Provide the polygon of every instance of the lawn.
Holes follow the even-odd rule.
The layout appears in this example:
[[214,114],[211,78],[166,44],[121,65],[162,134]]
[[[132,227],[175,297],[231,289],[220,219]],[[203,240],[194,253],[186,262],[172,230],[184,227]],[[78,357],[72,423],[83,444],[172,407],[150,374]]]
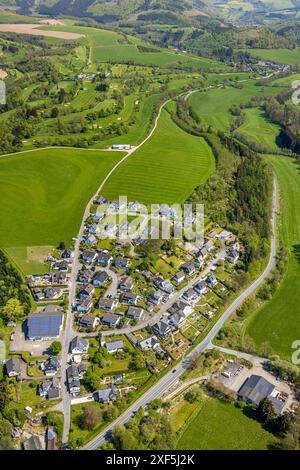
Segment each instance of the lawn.
[[266,450],[276,443],[276,438],[271,434],[262,428],[259,422],[245,415],[241,409],[236,408],[233,404],[224,402],[216,398],[204,398],[204,403],[200,404],[200,409],[197,415],[189,424],[177,443],[177,450]]
[[250,101],[251,97],[263,94],[268,96],[280,93],[282,87],[262,87],[256,86],[256,82],[250,81],[243,83],[242,88],[229,87],[225,88],[216,88],[204,93],[201,92],[191,95],[190,102],[192,108],[204,124],[210,125],[219,130],[227,131],[232,123],[235,120],[235,116],[230,112],[231,106],[242,104]]
[[251,55],[256,56],[264,60],[269,60],[297,66],[300,65],[300,47],[295,49],[252,49],[249,51]]
[[246,119],[244,123],[237,129],[237,132],[244,135],[248,139],[253,142],[258,143],[265,146],[266,148],[275,150],[278,149],[276,141],[277,138],[280,133],[280,126],[270,122],[265,114],[261,109],[257,108],[246,109]]
[[290,361],[292,352],[291,345],[293,341],[300,338],[300,306],[299,302],[300,294],[300,260],[299,256],[300,248],[300,214],[299,210],[300,190],[300,169],[293,159],[289,157],[276,155],[278,156],[266,156],[266,160],[272,164],[278,177],[282,198],[283,205],[280,232],[285,247],[288,253],[288,263],[285,276],[279,288],[271,301],[258,312],[251,321],[248,327],[247,332],[255,341],[259,345],[267,340],[278,355]]
[[117,198],[121,195],[125,195],[131,200],[137,200],[144,203],[183,203],[197,185],[205,182],[214,169],[214,160],[211,150],[203,139],[189,135],[176,126],[167,112],[163,111],[159,121],[158,127],[151,139],[134,154],[113,174],[104,187],[103,194],[110,199]]
[[[123,155],[119,153],[109,153],[93,151],[68,149],[46,149],[0,158],[0,196],[1,208],[0,246],[6,248],[19,247],[30,247],[31,250],[23,251],[27,260],[19,261],[24,256],[19,248],[16,251],[16,262],[24,267],[24,263],[30,265],[30,256],[33,263],[38,259],[38,254],[41,250],[34,250],[33,247],[41,247],[57,245],[61,240],[68,244],[77,233],[86,204],[96,191],[106,174]],[[10,255],[14,256],[13,250],[8,250]]]

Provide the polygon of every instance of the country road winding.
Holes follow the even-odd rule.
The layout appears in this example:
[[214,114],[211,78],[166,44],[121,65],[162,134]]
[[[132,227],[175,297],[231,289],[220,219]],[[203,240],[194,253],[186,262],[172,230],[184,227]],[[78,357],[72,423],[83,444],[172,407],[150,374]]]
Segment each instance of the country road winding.
[[144,407],[155,398],[162,397],[165,391],[169,389],[181,376],[185,371],[191,357],[195,354],[199,354],[206,350],[212,348],[212,342],[224,324],[242,303],[264,282],[271,272],[275,264],[277,244],[276,241],[276,220],[278,201],[278,184],[276,176],[274,182],[272,205],[271,230],[271,241],[269,258],[267,266],[261,275],[241,294],[234,301],[226,310],[211,329],[205,338],[188,354],[181,361],[173,370],[169,372],[163,377],[151,388],[147,391],[132,405],[103,431],[87,444],[83,448],[83,450],[94,450],[99,448],[111,434],[112,429],[117,425],[127,423],[133,415],[140,407]]

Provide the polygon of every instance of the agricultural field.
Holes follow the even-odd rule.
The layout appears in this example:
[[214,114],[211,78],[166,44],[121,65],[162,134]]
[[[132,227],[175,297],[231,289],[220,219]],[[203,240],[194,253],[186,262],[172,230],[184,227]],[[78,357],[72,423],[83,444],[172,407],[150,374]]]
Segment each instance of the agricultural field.
[[[267,431],[262,428],[261,424],[241,410],[230,403],[224,402],[216,398],[209,398],[205,396],[199,407],[199,411],[187,426],[180,438],[177,444],[177,450],[268,450],[278,441],[275,437]],[[187,422],[190,412],[187,416],[181,406],[176,412],[184,416],[183,424]],[[191,408],[191,404],[182,402],[184,406]],[[177,421],[177,416],[174,416],[173,421]]]
[[243,135],[250,141],[263,145],[267,148],[277,150],[277,139],[280,133],[280,126],[270,122],[261,109],[257,108],[246,109],[246,119],[244,123],[238,128],[238,133]]
[[299,304],[300,292],[300,260],[299,256],[300,250],[299,244],[300,236],[300,214],[299,210],[300,190],[300,168],[291,157],[276,155],[265,156],[267,162],[271,163],[278,177],[282,199],[282,215],[280,229],[280,233],[288,254],[288,262],[285,276],[280,286],[271,301],[266,304],[254,317],[248,326],[246,333],[254,339],[257,345],[261,345],[263,342],[268,341],[277,354],[290,361],[292,352],[291,346],[294,340],[300,338],[300,308]]
[[282,63],[294,66],[300,66],[300,47],[295,49],[251,49],[250,53],[254,56],[258,57],[264,60],[268,60]]
[[66,26],[48,27],[38,28],[44,30],[60,32],[64,32],[83,35],[79,42],[89,46],[91,53],[91,61],[95,63],[105,62],[116,63],[124,63],[129,62],[133,64],[148,65],[163,67],[169,67],[169,66],[181,68],[189,67],[197,69],[205,69],[228,70],[227,66],[215,60],[169,51],[155,47],[134,37],[125,35],[111,31],[103,30],[92,28],[73,26]]
[[280,93],[283,87],[279,86],[260,87],[252,80],[240,84],[240,87],[228,87],[222,88],[218,87],[204,93],[202,92],[194,93],[190,99],[190,103],[193,110],[199,117],[204,124],[213,126],[216,129],[224,131],[228,130],[235,119],[235,116],[230,112],[231,106],[247,103],[254,96],[264,95],[269,96]]
[[[0,246],[9,250],[9,254],[14,258],[14,252],[12,248],[16,248],[16,261],[23,271],[31,271],[32,265],[40,262],[40,255],[41,247],[57,245],[61,240],[70,245],[71,240],[77,233],[85,207],[88,201],[96,191],[102,180],[108,172],[122,156],[122,153],[68,149],[46,149],[0,158],[0,199],[2,206],[0,236]],[[30,257],[26,248],[31,246]],[[38,247],[35,251],[32,247]]]
[[103,188],[103,195],[110,199],[114,199],[121,195],[127,195],[128,199],[146,203],[172,203],[185,201],[195,187],[205,182],[214,169],[214,159],[210,149],[204,140],[187,134],[175,125],[167,111],[163,110],[159,122],[158,127],[151,139],[119,168],[114,173]]

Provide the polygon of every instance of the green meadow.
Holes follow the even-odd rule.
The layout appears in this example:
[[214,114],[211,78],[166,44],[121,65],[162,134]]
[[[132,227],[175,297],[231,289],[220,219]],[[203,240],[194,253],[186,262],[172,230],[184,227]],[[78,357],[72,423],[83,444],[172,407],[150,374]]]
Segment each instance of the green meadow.
[[275,155],[265,157],[268,162],[272,164],[278,178],[279,182],[282,200],[282,213],[281,222],[279,227],[281,237],[288,253],[288,262],[285,276],[280,286],[271,301],[266,304],[261,310],[257,312],[249,324],[246,333],[252,337],[259,346],[266,341],[270,343],[275,352],[285,359],[290,360],[292,352],[291,346],[293,341],[300,338],[300,218],[299,204],[300,198],[300,166],[290,157]]
[[280,86],[274,87],[263,87],[257,86],[255,81],[250,80],[241,84],[241,88],[233,87],[219,88],[215,88],[205,92],[194,93],[190,99],[190,103],[193,110],[199,117],[204,124],[213,126],[215,128],[224,131],[229,130],[230,126],[235,119],[235,117],[230,111],[231,107],[235,105],[243,104],[251,100],[252,96],[258,96],[262,94],[268,96],[280,93],[282,88]]
[[291,65],[300,65],[300,47],[295,49],[252,49],[248,51],[252,55],[260,58],[264,60],[269,60],[273,61],[280,62]]
[[176,66],[177,67],[192,67],[198,69],[209,69],[228,70],[227,66],[215,60],[185,54],[158,48],[131,36],[125,36],[115,32],[93,28],[74,26],[60,26],[50,27],[40,27],[40,29],[54,30],[79,33],[84,35],[85,37],[78,40],[81,44],[88,45],[91,49],[91,54],[92,62],[98,63],[102,62],[121,63],[130,62],[134,64],[147,65],[152,65],[162,67]]
[[266,450],[276,443],[277,439],[267,431],[263,429],[259,422],[243,413],[243,410],[236,408],[233,404],[222,401],[217,398],[208,398],[206,397],[201,405],[198,413],[187,426],[180,438],[176,447],[177,450]]
[[252,108],[246,110],[246,119],[244,123],[237,129],[238,133],[245,135],[248,139],[252,141],[263,145],[270,149],[278,150],[276,140],[280,132],[280,126],[270,122],[267,118],[262,110],[258,108]]
[[86,204],[96,191],[104,177],[121,157],[122,153],[52,148],[54,149],[39,150],[0,158],[0,194],[1,208],[0,246],[8,249],[10,254],[14,257],[12,248],[16,248],[16,260],[19,266],[26,255],[25,263],[21,268],[31,267],[39,258],[37,253],[31,255],[31,260],[26,251],[19,247],[35,247],[54,246],[63,240],[67,245],[77,233]]
[[131,200],[147,203],[172,203],[185,201],[196,186],[205,182],[214,169],[214,158],[211,150],[203,139],[189,135],[175,125],[167,111],[163,110],[156,130],[152,138],[148,141],[116,170],[103,188],[103,195],[111,199],[116,198],[120,195],[126,195]]

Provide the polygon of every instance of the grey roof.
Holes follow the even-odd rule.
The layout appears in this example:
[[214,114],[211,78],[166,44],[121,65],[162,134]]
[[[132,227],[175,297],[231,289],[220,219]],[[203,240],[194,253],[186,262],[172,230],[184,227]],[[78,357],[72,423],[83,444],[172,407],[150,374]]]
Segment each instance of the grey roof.
[[12,372],[15,372],[19,374],[21,370],[21,360],[18,358],[13,357],[7,361],[5,365],[6,366],[6,370],[8,374]]
[[263,399],[267,397],[271,394],[275,387],[275,386],[262,377],[257,375],[251,375],[246,381],[243,385],[239,391],[239,395],[247,401],[249,401],[258,405]]
[[68,383],[71,379],[78,378],[78,374],[79,375],[77,366],[73,365],[71,365],[67,368],[66,372],[68,380]]
[[129,317],[136,318],[134,319],[139,319],[141,318],[143,313],[143,309],[141,307],[131,306],[130,306],[127,311],[126,315]]
[[61,326],[63,322],[63,312],[55,306],[49,305],[39,312],[29,315],[27,323],[28,329],[28,334],[29,338],[50,337],[55,337],[59,336]]
[[102,319],[103,324],[104,323],[107,323],[114,324],[120,321],[120,316],[114,314],[108,313],[106,313]]
[[76,336],[76,337],[72,339],[71,344],[70,342],[71,351],[76,348],[82,351],[86,351],[88,349],[89,343],[88,339],[83,338],[79,336]]
[[47,440],[50,441],[48,440],[53,440],[57,439],[57,435],[53,428],[52,427],[48,427],[47,430]]
[[124,348],[124,344],[123,340],[116,340],[118,341],[113,341],[109,343],[106,343],[106,348],[108,352],[114,351],[115,350],[122,349]]
[[117,391],[115,387],[110,387],[112,388],[108,388],[100,390],[96,392],[96,396],[99,402],[107,403],[109,401],[115,401],[117,396]]
[[109,275],[104,271],[98,271],[93,278],[93,280],[96,280],[100,282],[105,282],[109,277]]
[[280,414],[285,406],[286,402],[283,401],[278,399],[279,398],[275,397],[269,395],[268,397],[267,397],[269,401],[273,404],[275,411]]
[[38,436],[34,435],[33,434],[30,438],[23,443],[24,450],[42,450],[42,448],[40,440]]

